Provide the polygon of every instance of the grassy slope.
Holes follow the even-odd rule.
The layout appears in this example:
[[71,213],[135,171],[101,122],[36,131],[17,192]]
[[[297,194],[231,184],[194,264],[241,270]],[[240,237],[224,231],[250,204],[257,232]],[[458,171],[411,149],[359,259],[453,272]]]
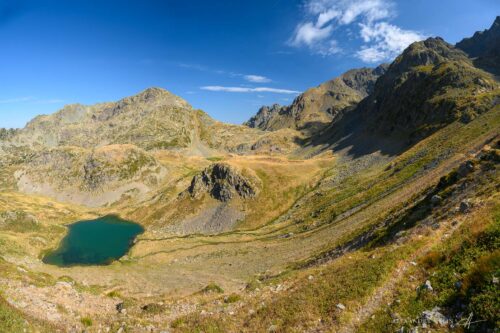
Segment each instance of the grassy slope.
[[[375,232],[374,240],[361,249],[321,266],[295,271],[258,285],[264,292],[259,294],[248,293],[233,317],[226,313],[210,316],[195,314],[174,321],[174,327],[180,332],[214,332],[237,331],[260,332],[299,332],[315,328],[345,332],[361,331],[368,332],[394,331],[413,322],[423,310],[431,309],[436,305],[454,307],[458,298],[470,313],[474,312],[482,324],[474,326],[479,331],[498,325],[498,287],[491,283],[492,277],[498,275],[498,237],[499,213],[496,166],[480,164],[480,175],[469,176],[458,184],[451,183],[434,187],[434,192],[444,196],[443,205],[430,207],[430,196],[418,203],[407,202],[413,208],[403,212],[402,217],[389,220],[389,226]],[[479,204],[470,215],[463,216],[455,211],[455,206],[464,196],[474,198]],[[415,288],[429,278],[437,292],[432,294],[415,293]],[[401,241],[393,242],[394,237],[392,225],[400,226],[398,230],[404,233]],[[270,287],[265,285],[285,286],[283,292],[265,292]],[[464,282],[460,290],[454,290],[454,283],[458,280]],[[339,302],[347,307],[343,312],[338,307]],[[409,261],[418,261],[417,267],[408,264]],[[428,221],[438,222],[438,229]],[[417,211],[420,216],[411,224]],[[489,170],[482,174],[483,167]],[[457,229],[454,220],[461,226]]]

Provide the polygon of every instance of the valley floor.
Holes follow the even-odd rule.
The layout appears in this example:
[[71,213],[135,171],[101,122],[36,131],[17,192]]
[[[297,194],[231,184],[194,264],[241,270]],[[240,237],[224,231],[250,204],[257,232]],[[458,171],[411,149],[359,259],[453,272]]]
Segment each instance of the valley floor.
[[[0,218],[0,332],[51,332],[55,331],[126,332],[339,332],[406,331],[417,326],[433,331],[459,330],[484,331],[498,325],[498,231],[499,221],[498,172],[498,130],[500,111],[498,107],[467,124],[454,123],[425,139],[398,156],[384,155],[378,152],[354,158],[346,151],[325,152],[312,160],[293,159],[280,156],[221,156],[218,160],[248,172],[262,180],[260,194],[254,199],[234,203],[245,215],[222,233],[184,234],[177,216],[194,214],[220,203],[210,199],[180,201],[179,195],[188,185],[193,175],[212,163],[214,159],[179,156],[159,151],[156,157],[169,172],[169,176],[155,193],[136,202],[125,199],[109,207],[95,209],[57,201],[47,197],[18,193],[10,179],[14,168],[1,171]],[[41,259],[46,251],[56,246],[65,233],[65,223],[115,213],[143,224],[147,231],[137,239],[130,253],[112,265],[62,268],[43,264]],[[473,164],[473,168],[462,174],[460,170],[466,160]]]

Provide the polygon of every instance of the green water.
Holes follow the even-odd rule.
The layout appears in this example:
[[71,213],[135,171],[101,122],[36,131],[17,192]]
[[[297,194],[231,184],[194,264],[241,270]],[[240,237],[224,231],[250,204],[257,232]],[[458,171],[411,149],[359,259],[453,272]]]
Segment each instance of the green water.
[[57,249],[47,254],[43,259],[43,263],[65,267],[77,265],[106,265],[126,254],[133,243],[136,236],[145,230],[139,225],[132,222],[123,220],[118,217],[113,215],[109,215],[94,220],[80,221],[72,224],[68,226],[69,230],[68,234],[64,237]]

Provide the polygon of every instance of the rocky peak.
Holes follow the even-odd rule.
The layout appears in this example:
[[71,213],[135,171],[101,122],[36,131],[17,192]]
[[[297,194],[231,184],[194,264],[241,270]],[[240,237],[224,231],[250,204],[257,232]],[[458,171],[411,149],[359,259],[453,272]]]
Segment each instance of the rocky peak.
[[456,44],[456,47],[464,51],[471,57],[475,58],[474,63],[476,66],[496,74],[500,74],[500,16],[497,16],[490,29],[476,32],[472,37],[463,39],[463,40]]
[[155,87],[151,87],[133,96],[125,98],[117,102],[118,107],[123,107],[132,104],[140,104],[160,106],[162,105],[178,107],[183,108],[191,108],[190,104],[186,101],[178,96],[177,96],[162,88]]
[[385,73],[389,65],[387,64],[382,64],[373,69],[374,68],[368,68],[354,69],[342,74],[339,78],[345,85],[349,87],[366,95],[370,94],[373,90],[376,80],[379,76]]
[[497,16],[490,29],[475,32],[473,36],[469,38],[465,38],[461,41],[456,44],[456,47],[462,49],[472,57],[480,56],[499,48],[500,38],[500,16]]
[[279,113],[283,108],[284,107],[278,104],[274,104],[271,106],[262,106],[254,116],[253,116],[247,121],[243,124],[249,127],[256,128],[260,128],[264,126],[273,116],[275,114]]
[[242,175],[239,171],[225,163],[215,163],[210,166],[201,172],[201,174],[194,176],[190,185],[188,191],[193,198],[199,198],[204,193],[208,193],[215,199],[226,202],[232,199],[237,195],[242,198],[251,198],[257,195],[257,188],[250,179]]
[[447,43],[440,37],[432,37],[422,41],[413,43],[407,48],[403,52],[389,67],[388,72],[394,72],[401,73],[410,70],[411,68],[419,66],[434,65],[447,61],[453,60],[462,61],[468,59],[462,51],[455,49],[452,45]]

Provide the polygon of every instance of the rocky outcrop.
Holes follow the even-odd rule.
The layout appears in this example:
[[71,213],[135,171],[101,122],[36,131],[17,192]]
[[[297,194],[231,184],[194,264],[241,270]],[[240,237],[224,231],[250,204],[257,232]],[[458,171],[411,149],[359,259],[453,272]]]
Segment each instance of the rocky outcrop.
[[202,194],[207,193],[215,199],[221,201],[226,202],[237,196],[245,199],[255,197],[257,194],[257,188],[255,182],[244,176],[234,168],[224,163],[216,163],[203,170],[201,174],[194,176],[190,185],[188,191],[193,198],[198,198],[202,196]]
[[308,90],[296,98],[290,106],[281,106],[277,104],[270,107],[266,106],[262,107],[255,116],[243,124],[247,126],[268,131],[272,131],[285,128],[296,129],[307,133],[312,134],[322,129],[336,117],[343,112],[354,106],[360,101],[372,92],[376,81],[380,75],[384,73],[387,67],[386,65],[382,65],[374,69],[370,68],[353,69],[332,80],[326,82],[317,87]]

